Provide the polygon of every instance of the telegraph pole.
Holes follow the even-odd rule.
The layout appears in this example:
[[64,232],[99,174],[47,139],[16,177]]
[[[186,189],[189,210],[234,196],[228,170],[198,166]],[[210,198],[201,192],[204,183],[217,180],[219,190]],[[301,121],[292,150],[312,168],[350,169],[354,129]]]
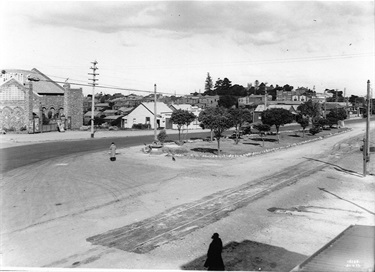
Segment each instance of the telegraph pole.
[[92,99],[91,116],[91,138],[94,138],[94,112],[95,104],[94,106],[95,92],[95,86],[97,85],[96,80],[97,82],[96,76],[100,74],[95,73],[98,68],[97,69],[96,64],[99,63],[95,60],[94,62],[91,62],[93,65],[94,66],[89,68],[93,70],[93,72],[92,73],[88,73],[88,74],[93,76],[93,78],[88,80],[92,80],[92,83],[89,84],[92,85]]
[[370,80],[368,80],[367,83],[367,95],[366,106],[367,106],[366,110],[367,114],[366,121],[366,132],[364,140],[363,149],[363,176],[366,177],[367,173],[367,162],[369,161],[370,157],[369,158],[370,154],[369,137],[370,123]]
[[156,91],[156,84],[154,84],[154,140],[157,141],[157,113],[156,98],[157,100]]

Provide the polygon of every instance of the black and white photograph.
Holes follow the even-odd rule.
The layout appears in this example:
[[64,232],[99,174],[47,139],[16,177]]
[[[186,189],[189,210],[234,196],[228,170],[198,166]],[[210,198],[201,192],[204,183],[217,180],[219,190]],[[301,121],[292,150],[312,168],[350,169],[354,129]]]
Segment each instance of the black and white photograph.
[[66,1],[0,0],[0,270],[7,271],[206,271],[348,271],[375,272],[375,267],[375,1],[189,1],[181,0],[159,1]]

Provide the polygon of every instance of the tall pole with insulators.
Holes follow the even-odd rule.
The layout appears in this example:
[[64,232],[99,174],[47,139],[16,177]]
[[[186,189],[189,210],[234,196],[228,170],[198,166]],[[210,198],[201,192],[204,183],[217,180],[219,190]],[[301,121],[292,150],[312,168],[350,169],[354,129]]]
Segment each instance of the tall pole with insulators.
[[156,102],[157,98],[156,93],[156,84],[154,84],[154,140],[157,141],[157,109]]
[[93,66],[89,68],[93,70],[93,72],[88,74],[93,76],[93,78],[88,80],[92,80],[92,83],[89,84],[92,85],[92,98],[91,115],[91,138],[94,138],[94,114],[95,102],[94,104],[95,96],[95,86],[97,85],[96,80],[97,82],[96,76],[100,74],[95,73],[98,68],[97,69],[96,64],[99,63],[95,60],[96,61],[92,62]]
[[367,173],[367,163],[369,162],[370,158],[370,151],[369,140],[370,134],[369,136],[370,126],[370,80],[368,80],[367,83],[367,91],[366,110],[367,115],[366,120],[366,132],[364,140],[363,151],[363,176],[366,177]]
[[348,110],[348,100],[346,96],[346,88],[344,88],[344,99],[346,100],[344,100],[346,104],[345,107],[345,111],[348,119],[349,119]]

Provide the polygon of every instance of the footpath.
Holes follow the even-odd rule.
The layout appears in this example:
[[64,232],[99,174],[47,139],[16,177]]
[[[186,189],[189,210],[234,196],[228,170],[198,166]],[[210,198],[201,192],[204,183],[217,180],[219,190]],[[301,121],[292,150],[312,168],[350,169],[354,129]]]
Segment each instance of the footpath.
[[[57,141],[81,140],[86,139],[91,139],[91,131],[73,131],[69,130],[64,132],[51,132],[31,134],[23,133],[9,133],[0,135],[0,149],[5,148],[23,145],[46,142]],[[110,131],[96,131],[93,138],[100,138],[123,137],[128,137],[150,135],[154,135],[154,130],[130,130]],[[174,134],[178,134],[178,130],[167,129],[166,131],[168,135]],[[199,129],[196,129],[188,131],[193,132],[202,132],[205,130]],[[158,129],[157,134],[161,131]]]

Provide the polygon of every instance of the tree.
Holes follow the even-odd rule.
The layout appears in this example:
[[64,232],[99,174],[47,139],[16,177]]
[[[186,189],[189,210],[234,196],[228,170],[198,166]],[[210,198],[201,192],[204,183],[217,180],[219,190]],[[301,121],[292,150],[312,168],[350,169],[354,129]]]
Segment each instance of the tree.
[[289,111],[285,109],[281,108],[271,108],[273,109],[268,109],[262,113],[262,122],[263,124],[267,124],[271,126],[275,125],[278,138],[278,143],[279,141],[279,130],[280,126],[293,122],[293,114]]
[[247,94],[246,88],[245,88],[241,85],[236,84],[234,85],[230,88],[230,94],[235,96],[242,97],[246,96]]
[[264,136],[266,132],[270,131],[271,127],[269,125],[265,124],[263,124],[259,123],[259,124],[254,125],[254,127],[259,133],[261,137],[263,143],[262,145],[264,148]]
[[329,90],[330,89],[326,89],[325,92],[331,93],[334,95],[331,97],[327,98],[327,102],[344,102],[343,92],[342,91],[338,91],[333,89]]
[[224,78],[223,82],[222,83],[222,89],[229,89],[232,85],[231,86],[231,82],[228,78]]
[[313,120],[314,120],[320,117],[321,115],[321,105],[317,102],[313,102],[311,99],[307,101],[298,106],[297,109],[300,113],[301,114],[310,118]]
[[331,128],[334,124],[338,124],[336,123],[341,120],[345,120],[347,118],[347,114],[345,110],[346,109],[341,108],[337,108],[332,110],[327,114],[327,117],[326,117],[329,123],[329,124]]
[[186,140],[186,136],[188,133],[188,128],[191,123],[197,118],[195,114],[191,112],[187,112],[190,113],[186,115],[186,124],[187,129],[186,131],[185,138]]
[[236,134],[236,139],[235,143],[238,144],[239,140],[239,132],[242,126],[245,122],[251,122],[252,120],[252,116],[251,112],[247,109],[243,108],[231,108],[233,109],[229,109],[229,113],[231,116],[233,124],[235,128]]
[[292,91],[294,87],[287,84],[283,86],[284,91]]
[[308,117],[301,114],[300,113],[297,117],[297,121],[301,126],[303,130],[303,138],[305,135],[305,130],[307,126],[308,128],[310,121],[309,123],[309,119]]
[[218,155],[220,155],[220,140],[223,136],[223,132],[232,127],[233,126],[233,122],[230,114],[229,114],[227,109],[222,107],[219,107],[215,108],[208,108],[201,112],[198,120],[202,121],[201,122],[201,126],[204,128],[210,128],[213,132],[217,141],[218,145]]
[[211,92],[213,85],[212,79],[209,73],[207,73],[207,77],[205,83],[205,91],[207,92]]
[[185,125],[187,126],[195,119],[195,115],[192,113],[186,110],[179,109],[175,111],[174,111],[171,116],[171,119],[170,119],[172,123],[177,125],[179,133],[179,141],[181,140],[180,136],[181,132],[181,128]]
[[167,137],[167,134],[165,129],[161,130],[157,136],[158,141],[163,145]]
[[323,129],[327,127],[325,126],[329,126],[329,121],[325,118],[320,118],[318,121],[318,125]]
[[220,139],[224,136],[223,133],[225,131],[233,126],[233,122],[229,113],[228,114],[228,110],[222,107],[217,107],[219,108],[215,108],[215,113],[214,118],[212,123],[213,125],[213,129],[218,145],[218,155],[222,154],[221,153],[220,148]]
[[229,95],[221,95],[219,98],[218,102],[218,106],[221,106],[225,108],[230,108],[237,105],[238,101],[238,100],[235,96]]
[[327,118],[328,116],[336,118],[338,120],[345,120],[347,118],[347,114],[344,108],[337,108],[332,110],[331,109],[330,113],[327,114]]
[[227,94],[227,91],[232,87],[231,82],[228,78],[224,78],[224,80],[221,80],[219,77],[217,81],[216,81],[214,89],[215,89],[216,93],[220,95],[221,94]]
[[213,141],[213,130],[214,126],[213,125],[213,121],[216,109],[212,107],[209,107],[200,112],[200,113],[198,117],[198,121],[200,122],[200,127],[201,125],[202,129],[206,129],[206,128],[210,129],[211,133],[210,136],[211,134],[210,140]]
[[215,85],[214,88],[216,92],[219,88],[220,90],[223,83],[223,80],[219,78],[218,78],[216,82],[215,81]]

